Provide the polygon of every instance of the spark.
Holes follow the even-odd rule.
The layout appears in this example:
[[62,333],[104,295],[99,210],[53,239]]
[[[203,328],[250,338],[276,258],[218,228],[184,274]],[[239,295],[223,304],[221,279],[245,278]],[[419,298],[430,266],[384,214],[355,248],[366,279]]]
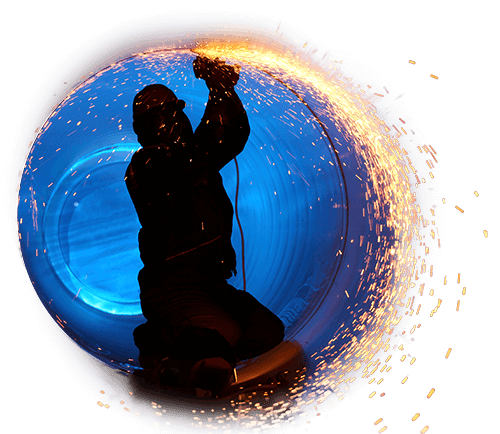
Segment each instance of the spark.
[[[321,115],[333,120],[349,143],[348,151],[354,153],[359,164],[363,169],[363,179],[355,172],[366,192],[366,205],[363,209],[363,216],[377,236],[366,243],[366,254],[376,261],[375,273],[371,273],[368,264],[359,273],[360,284],[357,292],[366,292],[366,300],[370,308],[358,315],[352,308],[353,321],[339,331],[347,341],[342,350],[325,350],[325,356],[310,375],[299,376],[289,396],[296,410],[315,401],[319,402],[331,393],[343,400],[340,384],[346,387],[361,377],[347,373],[363,368],[370,376],[379,369],[381,362],[373,360],[379,351],[389,349],[390,337],[385,340],[384,333],[390,334],[405,315],[393,308],[398,305],[413,311],[413,298],[407,292],[419,275],[425,273],[425,265],[416,265],[414,242],[421,236],[418,228],[424,221],[414,195],[414,186],[426,180],[418,178],[416,164],[412,165],[409,155],[398,140],[401,134],[408,135],[404,128],[390,130],[365,96],[348,89],[336,79],[327,79],[324,73],[300,62],[293,54],[245,42],[223,44],[212,42],[195,50],[197,54],[225,59],[229,62],[243,64],[245,71],[258,77],[270,77],[270,83],[279,82],[289,90],[300,89],[296,96],[307,106],[307,97],[315,98],[324,108]],[[167,53],[143,54],[153,64],[159,60],[170,61],[188,50],[175,50]],[[247,396],[236,410],[239,423],[244,418],[252,419],[249,413],[251,402]],[[276,416],[290,404],[284,401],[266,411],[269,419]],[[260,105],[270,104],[278,95],[270,84],[270,96],[258,95]],[[299,114],[290,112],[279,121],[289,125],[293,122],[304,122]],[[432,154],[427,161],[428,168],[434,168],[436,152],[430,146],[424,152]],[[299,177],[310,187],[302,173],[292,164],[288,173]],[[62,105],[69,104],[83,85],[66,97]],[[117,72],[122,66],[118,63],[110,67]],[[385,239],[384,231],[391,231],[391,239]],[[295,160],[302,157],[286,151]],[[348,302],[352,302],[349,292],[345,290]],[[84,85],[89,86],[95,78],[90,78]],[[384,365],[380,372],[392,370]],[[363,247],[363,234],[358,247]],[[358,337],[354,331],[364,330]],[[430,273],[432,278],[433,269],[431,264]],[[436,310],[442,304],[440,299]],[[400,118],[402,125],[407,123]],[[311,390],[310,396],[304,393]],[[416,330],[414,325],[410,334]],[[420,303],[416,315],[420,312]],[[369,397],[375,396],[375,390]]]

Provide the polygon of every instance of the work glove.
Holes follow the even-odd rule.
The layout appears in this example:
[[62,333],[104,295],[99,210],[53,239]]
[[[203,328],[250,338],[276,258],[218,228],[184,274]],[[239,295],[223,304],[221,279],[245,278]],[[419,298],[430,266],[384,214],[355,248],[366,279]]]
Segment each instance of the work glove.
[[238,83],[240,69],[241,69],[240,65],[230,65],[217,58],[212,60],[198,55],[193,62],[193,68],[196,78],[204,79],[210,91],[224,91],[231,90]]

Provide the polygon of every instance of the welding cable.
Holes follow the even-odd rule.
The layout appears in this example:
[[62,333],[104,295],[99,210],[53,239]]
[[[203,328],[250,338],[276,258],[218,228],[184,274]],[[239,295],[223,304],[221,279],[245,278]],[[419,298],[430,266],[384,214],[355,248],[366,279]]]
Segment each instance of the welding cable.
[[246,293],[246,281],[245,266],[244,243],[244,236],[242,226],[239,218],[238,209],[239,184],[239,168],[238,163],[236,157],[234,159],[236,170],[237,179],[236,186],[235,209],[235,214],[238,225],[240,232],[241,238],[242,260],[242,267],[243,285],[243,289]]

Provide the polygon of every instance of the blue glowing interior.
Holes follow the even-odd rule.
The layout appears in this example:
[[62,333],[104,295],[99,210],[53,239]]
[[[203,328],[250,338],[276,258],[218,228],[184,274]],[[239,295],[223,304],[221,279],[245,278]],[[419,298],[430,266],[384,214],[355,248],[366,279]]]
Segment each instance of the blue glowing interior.
[[[132,128],[132,100],[139,90],[150,83],[164,83],[188,104],[185,110],[195,128],[201,118],[208,93],[204,82],[195,78],[191,67],[194,54],[182,50],[130,57],[100,72],[75,89],[53,113],[35,141],[28,157],[21,182],[18,215],[21,248],[27,269],[36,291],[48,311],[70,337],[101,360],[115,366],[136,366],[137,352],[131,332],[142,321],[137,274],[141,267],[137,239],[139,223],[123,179],[130,158],[139,146]],[[307,105],[292,90],[264,71],[243,64],[237,91],[248,113],[252,133],[245,148],[238,158],[239,176],[238,209],[244,236],[247,290],[277,314],[287,326],[287,336],[297,335],[311,321],[311,331],[321,323],[324,330],[332,330],[341,321],[339,305],[355,301],[344,299],[345,290],[358,285],[356,280],[338,276],[341,263],[350,260],[352,274],[363,260],[363,252],[350,253],[345,244],[349,231],[356,234],[365,231],[366,222],[348,223],[347,185],[338,154],[346,161],[353,157],[343,136],[332,123],[322,119],[314,112],[316,102],[311,95]],[[238,256],[238,273],[229,283],[243,289],[241,236],[235,219],[233,233],[233,244]],[[235,165],[232,161],[222,171],[225,187],[234,204],[237,183]],[[361,210],[363,199],[358,181],[349,183],[354,174],[348,175],[350,206]],[[313,316],[326,304],[321,322]]]

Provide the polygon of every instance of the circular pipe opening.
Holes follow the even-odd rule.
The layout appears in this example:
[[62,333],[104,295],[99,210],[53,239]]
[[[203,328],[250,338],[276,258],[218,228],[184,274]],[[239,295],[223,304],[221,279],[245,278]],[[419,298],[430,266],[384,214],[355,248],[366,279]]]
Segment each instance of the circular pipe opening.
[[[158,29],[154,20],[134,23],[101,37],[116,41],[105,57],[101,51],[79,74],[70,90],[59,89],[58,100],[36,102],[52,108],[28,149],[18,191],[18,218],[19,248],[36,296],[62,333],[78,372],[93,391],[108,391],[109,404],[122,411],[125,406],[137,408],[148,424],[156,419],[148,397],[128,396],[129,372],[138,369],[137,352],[131,331],[144,320],[140,308],[137,275],[141,265],[137,243],[138,221],[122,178],[131,156],[139,146],[132,128],[132,99],[139,90],[150,83],[164,83],[187,103],[186,111],[194,127],[200,121],[209,92],[202,81],[195,79],[191,66],[195,55],[191,50],[243,65],[236,89],[248,113],[251,130],[249,141],[238,159],[240,180],[238,209],[245,239],[245,258],[248,291],[279,316],[287,326],[284,345],[257,359],[244,362],[238,369],[241,376],[252,377],[293,365],[298,373],[295,386],[317,396],[312,402],[283,400],[277,407],[307,408],[324,404],[323,394],[351,382],[350,390],[365,383],[398,342],[414,308],[419,276],[425,268],[433,231],[429,216],[433,201],[419,187],[429,174],[425,161],[405,138],[404,125],[387,114],[385,122],[375,104],[381,95],[364,93],[355,88],[336,63],[318,62],[311,51],[299,47],[289,35],[272,33],[255,20],[244,19],[213,29],[206,17],[183,17],[186,26],[173,28],[163,16],[161,30],[149,30],[154,39],[138,38],[138,29]],[[184,402],[172,407],[172,418],[180,426],[188,426],[190,408],[203,408],[204,404]],[[232,162],[222,170],[224,184],[234,204],[237,172]],[[232,242],[241,265],[241,236],[235,229]],[[242,289],[241,272],[228,283]],[[76,358],[87,360],[87,366],[77,363]],[[336,395],[337,402],[349,395]],[[300,364],[290,363],[300,357]]]

